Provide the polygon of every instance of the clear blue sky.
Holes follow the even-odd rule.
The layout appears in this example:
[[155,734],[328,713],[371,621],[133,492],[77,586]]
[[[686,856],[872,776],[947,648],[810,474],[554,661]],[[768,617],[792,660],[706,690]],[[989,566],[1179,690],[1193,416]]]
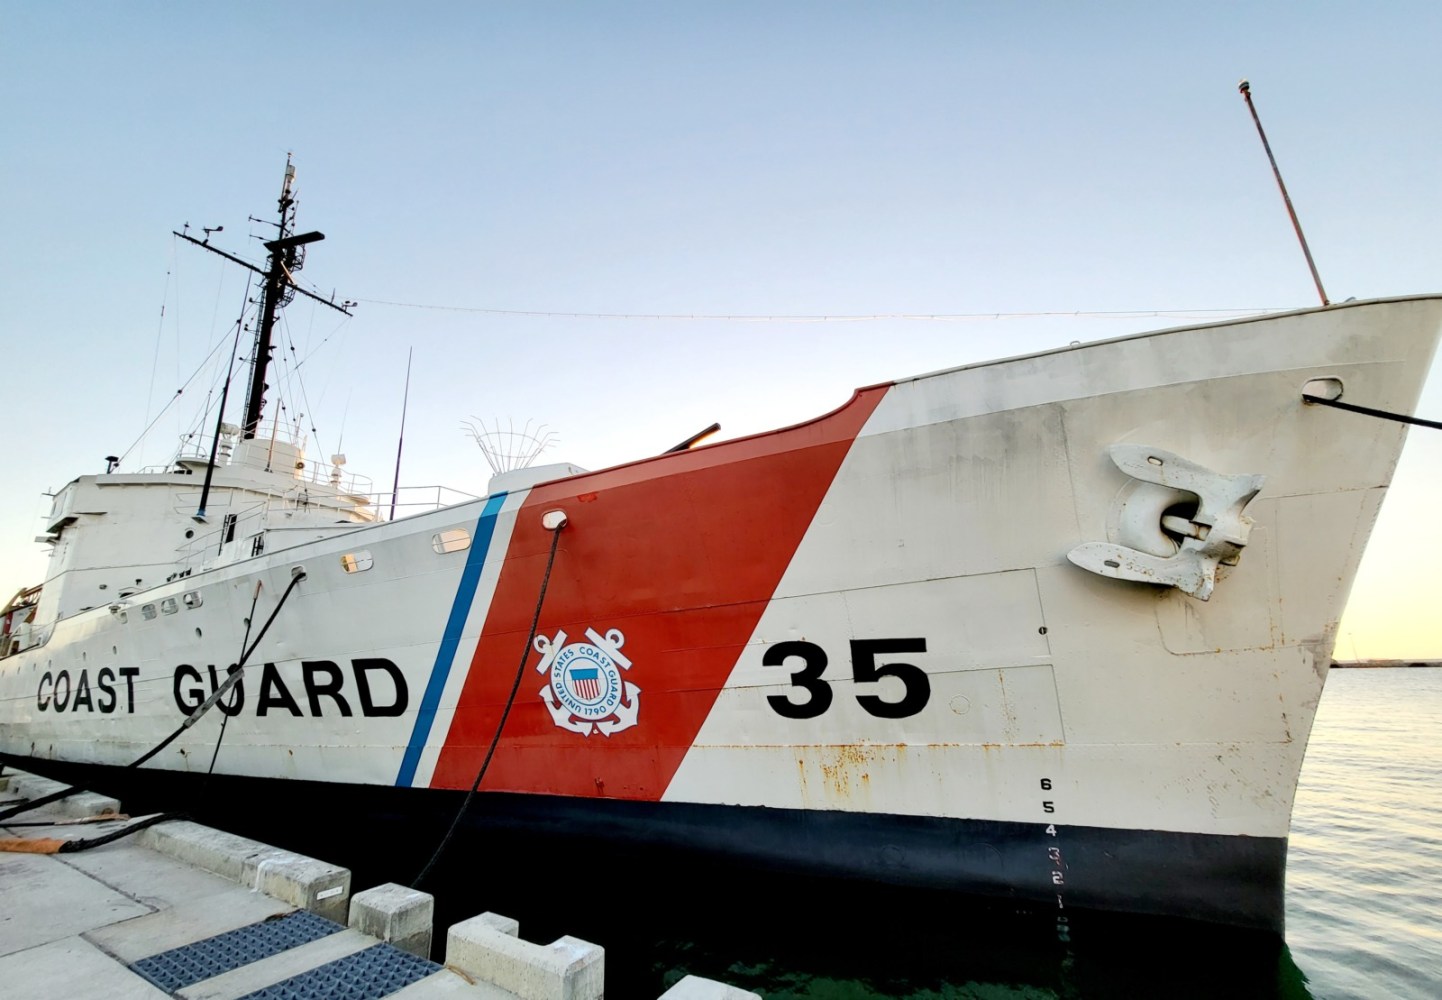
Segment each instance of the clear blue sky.
[[[245,289],[236,271],[169,236],[172,227],[225,225],[217,244],[261,258],[248,215],[271,218],[287,151],[299,168],[300,226],[326,231],[302,277],[361,303],[353,321],[298,303],[288,311],[285,347],[310,360],[286,381],[287,405],[316,431],[318,458],[344,447],[351,469],[390,483],[407,349],[416,351],[403,480],[482,491],[489,470],[459,424],[472,415],[546,422],[561,438],[548,457],[594,468],[661,450],[716,419],[733,435],[806,418],[843,402],[852,387],[970,361],[1172,324],[1178,319],[1020,318],[969,322],[743,323],[538,317],[400,307],[383,303],[562,313],[761,314],[1013,313],[1281,308],[1311,305],[1314,293],[1236,83],[1247,75],[1333,299],[1442,291],[1437,110],[1442,104],[1442,7],[1434,3],[1342,4],[806,3],[88,4],[0,0],[0,92],[6,96],[0,199],[6,489],[0,492],[0,590],[41,579],[44,550],[33,542],[48,491],[124,452],[128,469],[166,461],[203,406],[213,375],[201,375],[137,447],[141,431],[226,332]],[[1442,655],[1428,572],[1442,550],[1431,498],[1439,494],[1442,435],[1415,431],[1345,622],[1338,655]],[[1442,418],[1442,377],[1432,378],[1421,410]]]

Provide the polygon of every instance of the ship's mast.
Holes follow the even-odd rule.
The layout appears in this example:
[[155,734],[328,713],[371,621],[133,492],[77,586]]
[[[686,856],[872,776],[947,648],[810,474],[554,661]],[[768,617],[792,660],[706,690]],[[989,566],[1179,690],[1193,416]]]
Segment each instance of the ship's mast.
[[[198,240],[181,231],[173,234],[263,276],[264,280],[260,322],[255,341],[252,363],[252,374],[242,432],[244,439],[254,439],[265,405],[266,376],[273,344],[273,331],[279,311],[299,293],[349,316],[350,300],[338,304],[300,288],[295,283],[293,274],[302,268],[304,261],[304,245],[325,239],[324,235],[317,231],[292,236],[295,200],[293,189],[296,173],[288,153],[279,206],[278,238],[264,243],[269,255],[265,270],[208,244],[209,234],[220,229],[205,230],[206,240]],[[195,519],[204,521],[224,413],[224,393],[199,508]]]
[[295,297],[293,273],[301,269],[304,262],[303,245],[325,239],[323,233],[315,232],[292,236],[295,200],[293,190],[296,171],[288,156],[279,205],[278,238],[264,244],[269,253],[264,283],[260,323],[256,336],[252,364],[252,373],[241,436],[246,439],[255,438],[265,405],[266,376],[273,348],[272,337],[278,312]]
[[296,172],[288,154],[279,207],[278,238],[263,244],[269,253],[265,270],[209,245],[208,240],[198,240],[182,231],[174,234],[263,276],[264,280],[260,324],[256,336],[251,379],[243,428],[243,438],[254,438],[264,409],[265,379],[273,346],[272,339],[275,322],[280,310],[298,293],[348,315],[353,302],[335,303],[298,287],[292,275],[304,265],[304,245],[325,239],[324,234],[317,231],[290,236],[294,222],[295,199],[293,189]]

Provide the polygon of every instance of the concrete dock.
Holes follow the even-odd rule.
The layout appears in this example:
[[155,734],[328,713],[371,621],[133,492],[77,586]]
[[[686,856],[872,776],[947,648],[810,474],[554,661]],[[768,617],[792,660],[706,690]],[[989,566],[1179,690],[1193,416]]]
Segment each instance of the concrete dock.
[[[447,928],[443,964],[431,961],[433,897],[395,884],[353,893],[349,870],[183,820],[165,820],[95,848],[72,852],[58,844],[102,837],[141,821],[119,817],[120,803],[88,792],[21,814],[0,828],[0,900],[0,994],[33,1000],[75,1000],[100,996],[120,1000],[309,1000],[315,998],[422,1000],[598,1000],[604,996],[604,949],[567,935],[545,946],[523,940],[516,921],[493,913],[484,913]],[[664,1000],[760,1000],[758,995],[690,975],[663,993]],[[0,778],[0,809],[62,788],[49,780],[13,771]],[[99,821],[56,825],[28,825],[113,816]]]

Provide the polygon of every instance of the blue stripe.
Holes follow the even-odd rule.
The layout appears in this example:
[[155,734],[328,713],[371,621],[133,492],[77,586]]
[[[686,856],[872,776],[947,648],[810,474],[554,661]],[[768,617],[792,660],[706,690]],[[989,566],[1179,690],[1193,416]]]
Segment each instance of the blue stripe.
[[421,754],[430,734],[440,699],[444,690],[490,547],[500,509],[506,497],[505,492],[489,497],[479,518],[459,586],[416,719],[415,725],[396,780],[398,786],[406,787],[412,785]]

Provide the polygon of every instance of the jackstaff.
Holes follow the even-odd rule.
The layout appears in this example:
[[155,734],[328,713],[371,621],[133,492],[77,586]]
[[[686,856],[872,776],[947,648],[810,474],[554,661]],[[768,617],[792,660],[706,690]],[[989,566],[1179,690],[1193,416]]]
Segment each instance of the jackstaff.
[[1253,102],[1250,91],[1250,82],[1244,79],[1239,83],[1239,91],[1244,98],[1251,113],[1283,198],[1288,212],[1303,251],[1317,291],[1324,307],[1330,305],[1304,235]]

